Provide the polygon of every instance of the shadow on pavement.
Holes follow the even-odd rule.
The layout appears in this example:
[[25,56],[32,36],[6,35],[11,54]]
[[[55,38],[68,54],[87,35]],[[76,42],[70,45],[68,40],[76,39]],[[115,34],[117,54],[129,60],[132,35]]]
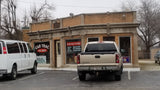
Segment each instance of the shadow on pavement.
[[108,82],[115,81],[115,79],[114,75],[107,74],[97,75],[91,75],[87,74],[86,77],[86,81],[90,81],[103,82]]
[[[17,75],[16,81],[18,79],[20,79],[26,77],[30,75],[34,75],[29,72],[19,72]],[[13,81],[15,80],[11,80],[9,76],[10,75],[6,75],[4,76],[0,76],[0,82],[4,82]]]

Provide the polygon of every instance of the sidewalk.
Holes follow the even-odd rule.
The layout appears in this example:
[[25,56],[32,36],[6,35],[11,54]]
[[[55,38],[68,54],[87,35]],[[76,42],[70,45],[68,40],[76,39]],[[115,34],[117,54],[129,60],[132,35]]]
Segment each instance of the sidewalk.
[[143,60],[139,60],[139,64],[142,71],[160,71],[160,65],[159,64],[155,64],[155,61],[151,61]]
[[[155,62],[154,61],[146,60],[139,60],[139,64],[140,68],[124,68],[123,71],[160,71],[160,65],[159,64],[155,64]],[[38,70],[56,70],[69,71],[77,71],[77,67],[75,66],[68,66],[66,67],[61,68],[57,68],[43,67],[38,67]]]

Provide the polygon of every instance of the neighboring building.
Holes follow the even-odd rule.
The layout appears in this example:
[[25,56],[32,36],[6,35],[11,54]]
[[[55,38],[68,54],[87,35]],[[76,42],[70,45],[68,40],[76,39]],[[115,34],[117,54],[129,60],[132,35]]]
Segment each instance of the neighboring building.
[[142,39],[138,36],[137,38],[138,40],[138,59],[144,59],[148,56],[145,55],[147,55],[146,51],[145,47],[146,48],[144,43]]
[[85,46],[86,42],[97,41],[115,41],[120,48],[120,51],[122,51],[122,55],[124,60],[124,63],[125,67],[137,67],[139,66],[138,61],[138,55],[137,32],[136,28],[140,25],[136,21],[136,12],[132,11],[134,12],[115,12],[99,13],[83,14],[62,18],[57,19],[44,22],[34,23],[33,22],[30,26],[30,31],[28,34],[30,39],[29,39],[36,52],[38,56],[38,62],[43,66],[58,67],[62,67],[68,65],[76,65],[76,57],[78,53],[82,51]]
[[149,60],[155,60],[154,57],[158,50],[159,52],[160,48],[159,46],[155,47],[152,47],[151,50],[151,59]]
[[22,30],[23,30],[22,35],[23,33],[23,40],[29,42],[30,42],[29,36],[26,34],[30,32],[29,27],[23,27]]

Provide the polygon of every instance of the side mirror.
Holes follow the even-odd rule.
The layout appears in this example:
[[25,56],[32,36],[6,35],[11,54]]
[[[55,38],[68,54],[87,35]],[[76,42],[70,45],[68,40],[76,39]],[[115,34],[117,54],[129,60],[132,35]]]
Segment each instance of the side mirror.
[[29,50],[30,53],[31,51],[31,53],[35,51],[33,50]]
[[121,53],[125,53],[127,51],[124,49],[120,49]]

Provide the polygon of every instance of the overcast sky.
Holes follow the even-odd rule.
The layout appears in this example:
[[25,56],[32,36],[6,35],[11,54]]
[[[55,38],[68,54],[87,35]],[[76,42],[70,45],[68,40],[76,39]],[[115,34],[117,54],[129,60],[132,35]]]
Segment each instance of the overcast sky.
[[[115,11],[119,11],[121,6],[121,3],[126,0],[47,0],[47,1],[50,5],[52,3],[55,7],[56,8],[53,12],[54,18],[60,18],[64,17],[69,16],[69,13],[74,13],[74,15],[80,14],[83,13],[95,13],[102,12]],[[24,15],[24,10],[29,11],[34,4],[38,5],[37,6],[42,4],[46,1],[45,0],[17,0],[18,3],[16,4],[18,5],[17,9],[18,13],[17,11],[18,17],[20,14],[20,16]]]

